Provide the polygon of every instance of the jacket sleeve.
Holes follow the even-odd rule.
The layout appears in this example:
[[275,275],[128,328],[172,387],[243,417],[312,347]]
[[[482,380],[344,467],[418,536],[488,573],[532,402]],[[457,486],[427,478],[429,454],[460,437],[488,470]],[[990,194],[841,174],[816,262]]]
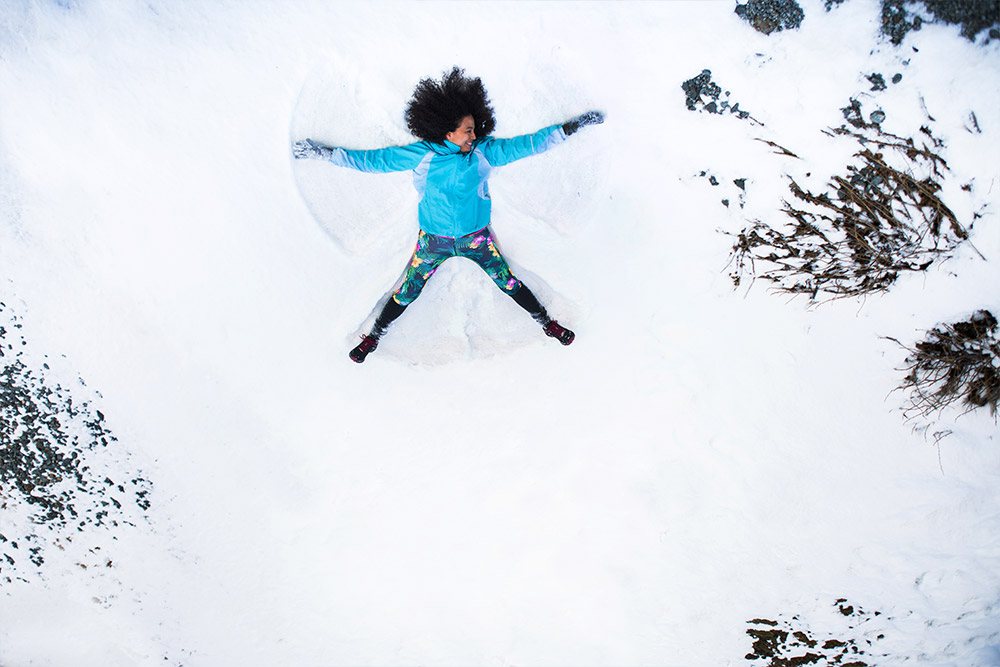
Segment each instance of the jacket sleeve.
[[543,152],[556,145],[565,141],[566,136],[561,124],[547,127],[534,133],[505,139],[497,139],[489,136],[478,146],[491,166],[499,167],[520,159]]
[[335,165],[350,168],[369,173],[382,173],[404,171],[415,169],[430,150],[422,142],[418,142],[405,146],[398,146],[369,150],[352,150],[335,147],[329,161]]

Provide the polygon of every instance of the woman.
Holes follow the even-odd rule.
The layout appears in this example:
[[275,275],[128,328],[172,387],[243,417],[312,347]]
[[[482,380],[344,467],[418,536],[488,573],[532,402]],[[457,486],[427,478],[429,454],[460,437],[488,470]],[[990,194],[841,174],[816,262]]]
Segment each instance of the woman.
[[407,107],[405,117],[409,130],[422,140],[409,145],[372,150],[352,150],[326,146],[310,139],[294,142],[293,155],[298,159],[319,159],[366,172],[414,171],[414,184],[421,197],[418,208],[420,231],[415,249],[400,287],[394,292],[375,321],[370,333],[348,354],[353,361],[362,363],[388,328],[418,296],[440,264],[451,257],[464,257],[477,263],[500,288],[542,325],[545,334],[568,346],[576,335],[550,318],[533,293],[512,274],[489,227],[491,204],[487,180],[492,169],[547,150],[584,126],[603,123],[603,113],[592,110],[564,124],[547,127],[535,133],[507,139],[496,139],[490,136],[497,122],[481,79],[468,77],[456,66],[440,80],[421,79]]

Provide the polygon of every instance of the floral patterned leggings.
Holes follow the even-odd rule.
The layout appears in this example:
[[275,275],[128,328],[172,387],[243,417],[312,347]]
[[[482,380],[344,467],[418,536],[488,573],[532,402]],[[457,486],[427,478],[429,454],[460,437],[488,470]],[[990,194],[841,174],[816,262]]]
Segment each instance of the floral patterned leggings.
[[464,257],[477,263],[489,276],[499,288],[509,295],[514,295],[521,286],[521,282],[513,276],[507,263],[496,247],[494,238],[490,229],[487,227],[470,234],[455,238],[435,235],[420,231],[415,249],[401,285],[393,294],[393,300],[401,306],[407,306],[418,297],[428,280],[443,262],[452,257]]

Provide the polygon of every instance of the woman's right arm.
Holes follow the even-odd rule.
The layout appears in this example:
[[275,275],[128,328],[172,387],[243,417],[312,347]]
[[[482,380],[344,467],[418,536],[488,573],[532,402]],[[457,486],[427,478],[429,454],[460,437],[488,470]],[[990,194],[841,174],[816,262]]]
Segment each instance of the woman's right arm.
[[293,142],[292,152],[295,159],[318,159],[328,161],[338,166],[346,167],[369,173],[382,173],[412,170],[416,168],[429,151],[422,141],[408,145],[369,150],[352,150],[324,145],[311,139]]

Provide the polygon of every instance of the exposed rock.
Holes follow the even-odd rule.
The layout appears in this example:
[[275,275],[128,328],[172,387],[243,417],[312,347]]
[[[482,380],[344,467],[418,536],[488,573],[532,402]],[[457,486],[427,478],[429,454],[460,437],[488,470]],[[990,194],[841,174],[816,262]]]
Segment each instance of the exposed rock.
[[705,69],[698,75],[688,80],[684,81],[681,85],[686,97],[686,105],[689,110],[718,114],[732,113],[743,119],[751,118],[750,113],[739,108],[739,103],[731,103],[728,99],[730,95],[729,91],[724,92],[718,84],[712,81],[710,70]]
[[[986,41],[1000,38],[1000,3],[995,0],[924,0],[919,4],[906,0],[882,0],[882,33],[888,37],[893,44],[899,45],[909,32],[920,30],[925,20],[962,26],[961,34],[972,41],[981,33],[986,31]],[[926,7],[931,16],[925,16],[918,13],[920,7]]]
[[[745,208],[746,200],[746,186],[747,178],[743,178],[729,179],[727,176],[721,179],[709,170],[704,170],[699,172],[696,176],[706,179],[713,188],[719,188],[719,194],[725,195],[720,200],[724,207],[729,208],[731,204],[735,204],[741,209]],[[729,186],[728,182],[732,182],[736,187]]]
[[804,17],[804,12],[798,3],[794,0],[750,0],[745,4],[738,4],[735,9],[736,14],[750,23],[755,29],[764,34],[768,34],[786,29],[794,29],[799,27]]
[[887,88],[884,77],[879,73],[873,73],[865,76],[872,85],[871,90],[873,92],[883,91]]
[[3,512],[9,513],[0,542],[0,580],[10,583],[15,578],[23,580],[32,566],[42,568],[49,546],[61,549],[79,533],[95,530],[113,530],[149,510],[149,482],[125,466],[108,467],[106,453],[118,441],[107,426],[105,414],[90,403],[92,393],[80,379],[78,387],[66,387],[49,378],[50,366],[44,362],[34,369],[25,358],[28,343],[20,334],[21,322],[0,302],[0,483]]
[[848,106],[840,109],[846,121],[853,126],[859,128],[864,128],[868,126],[862,115],[861,106],[860,102],[856,98],[851,98]]

